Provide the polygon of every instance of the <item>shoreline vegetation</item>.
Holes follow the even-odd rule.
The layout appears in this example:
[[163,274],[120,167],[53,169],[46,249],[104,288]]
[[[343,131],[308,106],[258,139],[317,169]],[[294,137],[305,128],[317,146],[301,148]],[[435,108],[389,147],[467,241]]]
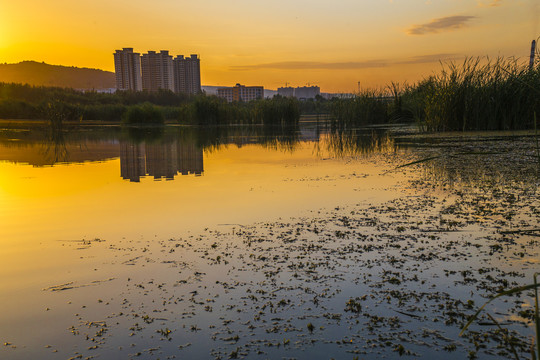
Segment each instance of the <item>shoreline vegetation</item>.
[[229,103],[215,96],[177,94],[163,90],[156,92],[130,92],[120,91],[113,94],[79,91],[71,89],[0,83],[0,119],[43,119],[48,121],[57,129],[64,121],[76,121],[81,123],[94,120],[132,125],[156,125],[172,122],[188,125],[267,125],[296,126],[301,115],[328,115],[334,128],[343,129],[361,126],[401,123],[416,123],[422,131],[519,130],[535,128],[535,114],[540,114],[540,61],[532,68],[518,64],[516,60],[500,58],[485,61],[479,58],[468,58],[462,64],[452,63],[443,64],[440,73],[428,77],[413,85],[401,85],[393,83],[385,89],[360,91],[352,97],[325,99],[319,96],[313,100],[303,101],[277,96],[271,99]]

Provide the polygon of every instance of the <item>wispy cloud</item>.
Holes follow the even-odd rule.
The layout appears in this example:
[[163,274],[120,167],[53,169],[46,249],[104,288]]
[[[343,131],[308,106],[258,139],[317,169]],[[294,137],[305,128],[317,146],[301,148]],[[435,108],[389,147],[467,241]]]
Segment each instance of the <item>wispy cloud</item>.
[[458,29],[465,27],[470,20],[476,19],[476,16],[450,16],[441,18],[434,19],[429,22],[425,24],[415,25],[406,31],[410,35],[422,35],[432,33],[438,33]]
[[247,65],[241,65],[231,66],[229,70],[236,71],[247,71],[264,69],[287,70],[348,70],[355,69],[378,68],[382,68],[394,65],[407,64],[418,64],[452,60],[456,59],[459,55],[455,54],[442,53],[440,54],[434,54],[417,56],[400,60],[384,59],[361,61],[335,62],[292,61],[284,62],[276,62]]
[[450,61],[458,59],[463,57],[457,54],[447,53],[441,53],[439,54],[434,54],[417,56],[410,58],[401,60],[394,63],[395,64],[417,64],[430,63],[442,61]]
[[481,7],[496,7],[502,5],[502,0],[477,0],[478,6]]
[[371,68],[384,67],[388,64],[382,60],[370,60],[372,61],[350,62],[324,62],[302,61],[273,62],[260,64],[246,65],[232,66],[230,70],[236,70],[243,71],[248,70],[271,69],[285,70],[328,69],[348,69]]

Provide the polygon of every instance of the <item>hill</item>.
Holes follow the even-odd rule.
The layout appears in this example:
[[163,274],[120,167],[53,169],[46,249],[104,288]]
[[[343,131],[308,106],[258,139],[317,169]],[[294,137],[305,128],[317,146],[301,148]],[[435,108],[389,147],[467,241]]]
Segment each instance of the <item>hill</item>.
[[71,67],[54,65],[32,61],[24,61],[16,64],[0,64],[0,82],[29,84],[36,86],[46,86],[61,87],[79,89],[91,89],[100,90],[115,88],[115,73],[96,69]]

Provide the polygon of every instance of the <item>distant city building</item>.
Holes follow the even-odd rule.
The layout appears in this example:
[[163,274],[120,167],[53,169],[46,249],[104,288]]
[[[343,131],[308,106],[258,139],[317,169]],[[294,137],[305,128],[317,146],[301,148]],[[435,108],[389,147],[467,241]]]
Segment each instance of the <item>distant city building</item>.
[[122,50],[118,50],[114,53],[116,82],[117,90],[152,91],[156,91],[160,89],[170,90],[179,93],[197,94],[201,92],[200,59],[198,55],[192,54],[188,57],[179,54],[174,60],[167,50],[162,50],[158,53],[154,51],[149,51],[141,57],[139,53],[134,53],[132,48],[125,48]]
[[317,95],[320,95],[320,87],[316,86],[305,86],[303,87],[299,87],[295,88],[294,92],[294,96],[298,99],[303,100],[311,99],[315,99]]
[[201,92],[200,62],[199,57],[195,54],[191,54],[191,56],[186,58],[182,55],[178,55],[173,61],[174,71],[173,70],[174,80],[174,92],[180,93],[197,94]]
[[220,88],[217,90],[218,96],[227,100],[227,102],[240,101],[247,102],[258,99],[262,99],[264,96],[264,86],[245,86],[237,83],[234,87],[230,88]]
[[123,48],[123,50],[118,50],[113,54],[114,58],[116,81],[116,90],[125,90],[140,91],[143,89],[141,75],[141,68],[140,53],[133,53],[133,48]]
[[171,56],[167,50],[162,50],[158,53],[149,50],[148,53],[142,55],[141,61],[142,79],[142,86],[143,90],[156,91],[160,89],[164,89],[174,91],[173,61]]
[[74,89],[80,92],[85,93],[91,92],[94,93],[100,93],[105,94],[103,93],[111,94],[115,93],[117,89],[116,87],[114,88],[108,88],[96,89],[80,88],[76,88]]
[[232,88],[218,88],[217,91],[217,96],[221,98],[223,98],[227,100],[227,102],[232,102],[233,100],[233,95]]
[[302,87],[295,87],[297,88],[289,87],[281,87],[277,89],[277,94],[281,96],[288,97],[294,97],[300,100],[315,99],[317,95],[320,95],[320,87],[316,86],[306,86]]
[[281,87],[277,89],[277,94],[284,97],[294,97],[294,90],[296,90],[292,87]]
[[351,93],[320,93],[321,97],[327,100],[330,100],[334,98],[347,99],[355,98],[356,96],[355,94]]

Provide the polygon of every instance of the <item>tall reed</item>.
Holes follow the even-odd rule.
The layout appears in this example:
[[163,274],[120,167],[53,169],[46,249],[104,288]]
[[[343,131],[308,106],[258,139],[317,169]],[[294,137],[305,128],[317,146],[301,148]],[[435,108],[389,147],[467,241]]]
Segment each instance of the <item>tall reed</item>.
[[388,97],[384,92],[375,90],[365,90],[351,98],[337,98],[332,101],[330,110],[333,117],[332,127],[336,128],[347,128],[375,124],[384,124],[388,122],[391,109],[392,98]]
[[468,58],[460,65],[453,63],[444,64],[440,74],[429,77],[418,84],[423,91],[424,108],[425,114],[422,125],[429,131],[462,130],[502,130],[529,129],[533,127],[533,113],[540,110],[540,96],[532,89],[536,88],[540,89],[540,66],[538,65],[530,71],[526,65],[520,65],[516,60],[499,58],[492,60],[483,61],[479,58]]
[[276,97],[272,99],[263,99],[247,102],[238,102],[228,103],[223,99],[213,96],[208,96],[200,95],[193,103],[184,105],[180,112],[180,117],[179,121],[182,123],[204,125],[231,125],[235,124],[252,125],[256,124],[263,125],[295,126],[298,122],[300,117],[300,112],[298,100],[281,97]]

